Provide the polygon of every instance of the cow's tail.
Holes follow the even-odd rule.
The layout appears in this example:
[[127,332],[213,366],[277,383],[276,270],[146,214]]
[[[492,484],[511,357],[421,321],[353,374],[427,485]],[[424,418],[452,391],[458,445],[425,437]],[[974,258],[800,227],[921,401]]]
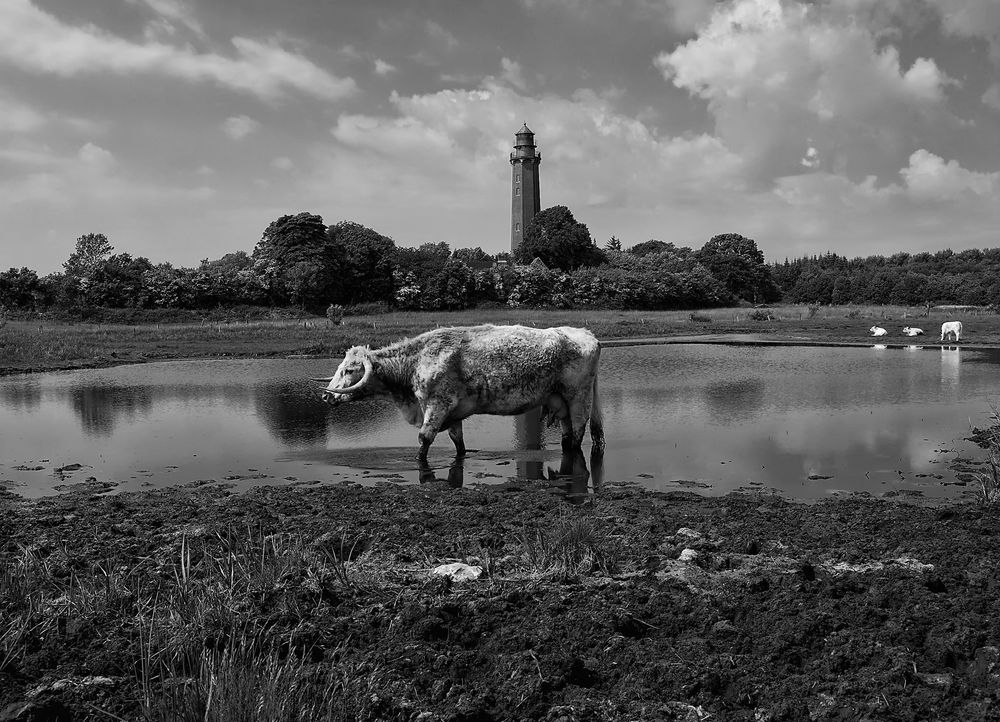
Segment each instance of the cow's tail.
[[595,374],[593,382],[593,394],[590,417],[590,428],[592,443],[592,453],[596,453],[603,454],[605,447],[605,441],[603,423],[603,417],[598,388],[598,376]]

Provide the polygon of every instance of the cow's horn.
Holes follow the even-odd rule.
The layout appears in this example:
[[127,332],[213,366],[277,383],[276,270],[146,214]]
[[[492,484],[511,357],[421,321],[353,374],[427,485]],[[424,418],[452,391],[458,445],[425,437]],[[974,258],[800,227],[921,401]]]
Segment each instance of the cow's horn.
[[327,377],[323,378],[312,378],[309,380],[322,383],[327,384],[331,381],[332,381],[333,377]]
[[373,371],[373,368],[371,360],[363,357],[362,362],[364,366],[364,373],[361,379],[356,383],[348,387],[339,389],[328,389],[329,393],[344,395],[354,392],[364,387],[367,383]]

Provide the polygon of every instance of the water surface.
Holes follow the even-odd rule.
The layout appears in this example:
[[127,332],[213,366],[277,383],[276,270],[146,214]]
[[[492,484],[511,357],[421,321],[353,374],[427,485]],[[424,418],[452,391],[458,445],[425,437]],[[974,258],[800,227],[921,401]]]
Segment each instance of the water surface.
[[90,477],[126,488],[193,483],[271,484],[392,481],[411,484],[434,477],[458,484],[496,483],[518,475],[542,479],[573,471],[584,488],[630,480],[655,489],[691,488],[714,495],[745,487],[773,489],[797,498],[816,498],[837,492],[918,490],[928,496],[954,496],[972,491],[950,467],[956,456],[983,456],[965,437],[971,423],[982,427],[989,421],[991,396],[1000,385],[1000,351],[933,347],[919,348],[793,347],[675,344],[604,349],[601,368],[601,393],[608,447],[603,463],[582,478],[590,459],[561,457],[558,429],[541,428],[534,413],[515,418],[480,416],[465,421],[465,439],[472,452],[461,464],[454,464],[452,442],[442,433],[432,448],[429,468],[420,469],[416,461],[416,430],[406,425],[390,402],[368,401],[332,409],[321,403],[311,377],[331,374],[337,360],[195,360],[0,378],[0,483],[25,496],[41,496]]

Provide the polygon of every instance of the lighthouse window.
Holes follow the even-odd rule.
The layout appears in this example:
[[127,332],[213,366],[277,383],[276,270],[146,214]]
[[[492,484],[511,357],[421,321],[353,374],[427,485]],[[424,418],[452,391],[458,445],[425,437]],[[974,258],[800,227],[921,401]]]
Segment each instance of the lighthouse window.
[[520,194],[520,188],[518,187],[516,188],[515,189],[515,196],[519,196]]
[[518,223],[515,223],[515,231],[520,231],[521,229],[521,225],[518,221]]

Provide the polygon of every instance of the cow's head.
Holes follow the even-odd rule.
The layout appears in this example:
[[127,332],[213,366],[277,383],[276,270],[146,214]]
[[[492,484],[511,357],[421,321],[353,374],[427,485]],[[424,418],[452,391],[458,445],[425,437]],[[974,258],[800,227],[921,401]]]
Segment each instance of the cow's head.
[[352,401],[365,395],[372,378],[373,368],[372,362],[369,356],[370,351],[368,347],[357,346],[349,348],[342,362],[332,377],[312,379],[327,384],[322,394],[322,400],[332,405]]

